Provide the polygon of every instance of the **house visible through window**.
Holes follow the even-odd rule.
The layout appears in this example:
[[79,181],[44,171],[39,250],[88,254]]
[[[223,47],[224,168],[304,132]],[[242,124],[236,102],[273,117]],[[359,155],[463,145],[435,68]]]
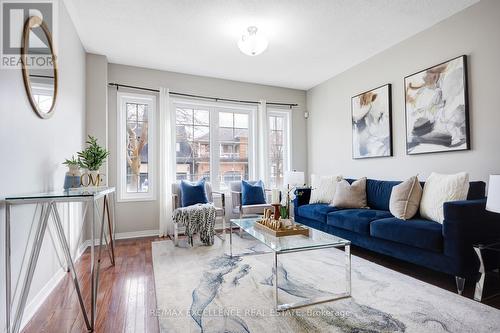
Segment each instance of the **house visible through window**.
[[218,181],[219,179],[221,189],[229,189],[229,181],[235,181],[249,178],[249,158],[248,154],[249,124],[249,114],[230,112],[219,112],[219,121],[218,140],[220,147]]
[[176,172],[178,181],[182,179],[193,181],[206,177],[210,182],[210,114],[209,110],[205,109],[182,107],[176,107],[176,145],[177,149],[176,156]]
[[214,188],[225,190],[229,188],[229,182],[248,179],[250,174],[251,147],[250,136],[252,120],[252,109],[234,108],[223,106],[187,104],[178,101],[175,105],[176,115],[176,174],[177,180],[185,179],[195,181],[204,178],[212,182]]
[[289,116],[289,112],[285,111],[271,110],[268,114],[269,144],[268,152],[269,156],[269,175],[272,188],[284,186],[283,182],[284,172],[289,169],[289,129],[290,125]]
[[155,96],[119,93],[120,108],[118,113],[119,157],[119,180],[118,184],[119,188],[119,200],[140,200],[144,199],[149,200],[154,199],[154,176],[153,172],[154,166],[154,135]]

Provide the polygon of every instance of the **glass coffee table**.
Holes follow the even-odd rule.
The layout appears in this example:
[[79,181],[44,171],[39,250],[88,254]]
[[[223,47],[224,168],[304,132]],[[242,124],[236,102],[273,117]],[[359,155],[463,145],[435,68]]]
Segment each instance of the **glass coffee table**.
[[[306,226],[309,230],[309,236],[302,235],[298,235],[277,237],[265,231],[255,227],[255,223],[260,219],[252,216],[252,218],[234,219],[230,220],[229,244],[230,252],[230,256],[242,256],[269,253],[274,253],[274,265],[273,270],[274,274],[275,300],[276,310],[281,311],[326,302],[337,300],[351,296],[351,266],[350,241],[341,238]],[[328,248],[344,248],[345,256],[345,268],[346,288],[345,292],[335,294],[322,297],[311,298],[301,301],[293,303],[280,304],[278,300],[278,257],[285,254],[306,251],[310,251]],[[235,255],[233,253],[232,226],[238,227],[245,232],[266,246],[272,251],[266,252],[243,253]]]

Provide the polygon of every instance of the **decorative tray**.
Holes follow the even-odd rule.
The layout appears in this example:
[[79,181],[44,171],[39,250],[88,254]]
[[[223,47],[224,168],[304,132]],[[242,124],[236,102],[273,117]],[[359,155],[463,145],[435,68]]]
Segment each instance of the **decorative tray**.
[[298,225],[294,224],[290,226],[283,226],[283,223],[276,223],[281,221],[260,220],[255,223],[255,227],[277,237],[296,235],[302,235],[309,236],[309,229]]

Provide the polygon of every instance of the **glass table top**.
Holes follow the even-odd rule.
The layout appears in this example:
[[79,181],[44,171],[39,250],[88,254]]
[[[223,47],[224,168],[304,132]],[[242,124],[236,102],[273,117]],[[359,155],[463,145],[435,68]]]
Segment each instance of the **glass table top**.
[[252,217],[254,218],[235,219],[231,219],[231,223],[241,228],[253,237],[266,245],[274,251],[279,252],[291,252],[295,250],[301,250],[319,248],[331,246],[332,247],[341,247],[350,244],[350,241],[341,238],[298,223],[295,224],[309,228],[309,236],[301,235],[297,235],[277,237],[263,230],[254,227],[255,223],[261,218]]
[[73,188],[66,190],[51,191],[45,192],[28,194],[16,195],[10,196],[5,198],[6,201],[27,200],[60,199],[68,198],[99,197],[111,193],[115,191],[115,187],[82,187],[80,188]]

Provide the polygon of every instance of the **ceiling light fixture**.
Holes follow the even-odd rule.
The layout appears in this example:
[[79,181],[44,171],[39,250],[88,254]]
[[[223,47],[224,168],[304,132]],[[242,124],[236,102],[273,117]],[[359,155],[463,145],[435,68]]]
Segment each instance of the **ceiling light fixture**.
[[251,56],[255,56],[260,54],[266,50],[268,46],[268,42],[266,38],[261,34],[257,34],[258,30],[256,26],[249,26],[246,33],[242,35],[238,42],[238,46],[242,53]]

